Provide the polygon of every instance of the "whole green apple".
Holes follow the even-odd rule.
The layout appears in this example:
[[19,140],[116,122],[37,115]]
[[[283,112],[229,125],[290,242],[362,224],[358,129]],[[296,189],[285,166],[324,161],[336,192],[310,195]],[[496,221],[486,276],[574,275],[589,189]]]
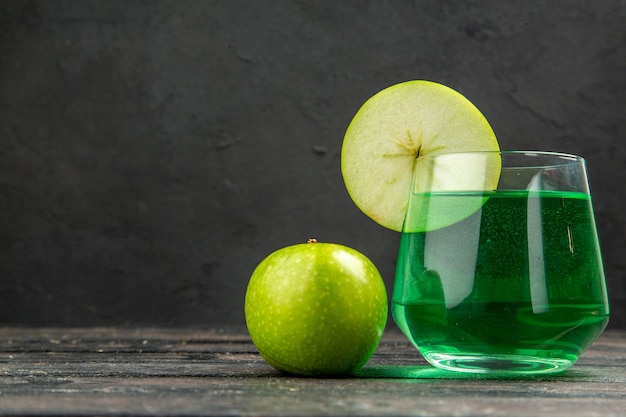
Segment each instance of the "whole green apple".
[[386,324],[388,309],[387,293],[381,275],[371,261],[358,251],[342,245],[327,243],[319,243],[312,239],[307,243],[285,247],[271,254],[255,268],[248,285],[245,298],[245,316],[248,329],[253,342],[264,359],[275,368],[294,374],[308,376],[336,376],[352,374],[364,365],[377,348]]

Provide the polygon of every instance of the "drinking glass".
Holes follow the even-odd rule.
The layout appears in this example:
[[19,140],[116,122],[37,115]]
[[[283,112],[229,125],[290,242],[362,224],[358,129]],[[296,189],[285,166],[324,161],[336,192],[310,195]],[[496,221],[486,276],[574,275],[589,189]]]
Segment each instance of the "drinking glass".
[[600,248],[589,190],[584,159],[578,156],[551,152],[503,151],[450,154],[419,158],[401,238],[392,298],[392,314],[399,327],[429,363],[439,368],[465,372],[511,374],[542,374],[560,372],[569,369],[605,328],[609,318],[609,307]]

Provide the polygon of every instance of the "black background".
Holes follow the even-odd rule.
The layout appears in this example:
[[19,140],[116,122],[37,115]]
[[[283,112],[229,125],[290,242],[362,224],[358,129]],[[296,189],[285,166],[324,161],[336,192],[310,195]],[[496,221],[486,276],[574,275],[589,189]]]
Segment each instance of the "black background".
[[537,1],[241,1],[1,1],[0,10],[0,325],[142,325],[187,326],[243,323],[243,299],[248,278],[257,263],[275,249],[314,238],[350,245],[374,260],[391,290],[399,235],[375,224],[354,207],[345,190],[338,163],[344,130],[359,106],[370,96],[389,85],[411,79],[432,79],[457,89],[477,105],[492,124],[503,149],[555,150],[578,154],[587,159],[613,311],[610,327],[626,328],[624,235],[626,222],[624,204],[626,172],[625,129],[625,3],[619,0]]

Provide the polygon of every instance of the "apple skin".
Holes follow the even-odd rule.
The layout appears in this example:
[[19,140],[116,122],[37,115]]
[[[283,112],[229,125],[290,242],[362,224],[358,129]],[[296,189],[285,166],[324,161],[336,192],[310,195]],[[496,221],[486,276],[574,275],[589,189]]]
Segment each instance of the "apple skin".
[[385,286],[380,274],[371,261],[358,251],[341,244],[309,242],[278,249],[262,261],[255,269],[248,284],[245,299],[245,317],[249,333],[254,344],[263,358],[276,369],[293,374],[305,376],[344,376],[352,374],[363,366],[376,350],[386,325],[388,310],[388,300]]

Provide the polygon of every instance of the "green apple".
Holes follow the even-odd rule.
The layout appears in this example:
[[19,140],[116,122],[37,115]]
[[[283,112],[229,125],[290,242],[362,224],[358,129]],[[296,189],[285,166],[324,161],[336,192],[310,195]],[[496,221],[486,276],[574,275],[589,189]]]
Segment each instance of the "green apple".
[[[479,110],[465,97],[451,88],[438,83],[422,80],[413,80],[394,85],[381,91],[366,101],[356,114],[346,130],[341,153],[341,170],[348,193],[357,206],[367,215],[382,226],[401,232],[411,192],[466,190],[492,190],[496,188],[500,172],[500,160],[497,153],[492,153],[487,162],[473,158],[449,158],[435,167],[425,162],[429,156],[444,154],[480,151],[499,151],[499,146],[492,128]],[[447,214],[441,213],[438,220],[428,225],[417,222],[411,226],[413,232],[436,228],[451,224],[471,214],[482,205],[483,199],[470,201],[462,210],[447,210]]]
[[286,247],[273,252],[256,267],[249,281],[245,297],[245,319],[251,339],[261,355],[272,366],[282,371],[305,376],[338,376],[354,374],[368,360],[377,348],[387,321],[388,305],[386,289],[379,272],[370,260],[358,251],[339,244],[310,242]]

